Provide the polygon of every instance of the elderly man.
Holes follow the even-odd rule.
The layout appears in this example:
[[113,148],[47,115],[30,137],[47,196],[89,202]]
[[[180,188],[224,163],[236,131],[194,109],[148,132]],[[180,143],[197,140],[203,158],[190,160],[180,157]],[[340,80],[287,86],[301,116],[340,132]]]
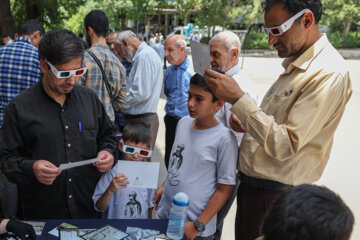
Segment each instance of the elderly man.
[[93,10],[87,14],[84,19],[84,31],[86,40],[89,46],[91,46],[85,54],[84,62],[88,69],[87,73],[79,79],[79,83],[92,89],[98,96],[103,104],[110,119],[113,123],[115,120],[115,113],[124,106],[126,73],[124,67],[119,60],[110,50],[106,43],[106,36],[109,29],[109,23],[107,15],[102,10]]
[[[237,85],[242,86],[245,92],[256,105],[258,101],[258,96],[254,85],[251,79],[242,71],[238,62],[240,50],[240,39],[236,34],[230,31],[223,31],[212,37],[209,43],[210,49],[210,60],[212,69],[221,71],[228,75],[232,76],[236,81]],[[220,240],[221,237],[223,221],[231,207],[232,204],[236,196],[239,183],[239,178],[233,188],[229,198],[217,215],[217,230],[215,234],[215,239]],[[233,106],[227,102],[216,114],[217,119],[226,126],[231,129],[230,123],[233,121],[239,121],[232,113],[229,109]],[[244,133],[233,131],[238,141],[239,146]]]
[[236,115],[247,130],[240,146],[238,167],[241,183],[239,187],[237,200],[236,239],[253,239],[259,236],[259,226],[264,215],[281,192],[294,186],[304,183],[313,183],[321,177],[330,155],[335,130],[339,123],[352,92],[349,72],[344,60],[328,40],[326,36],[319,31],[318,25],[322,12],[321,0],[307,1],[283,0],[266,0],[264,5],[265,11],[265,30],[269,35],[269,44],[275,47],[280,57],[286,58],[283,63],[285,70],[269,90],[263,99],[261,107],[256,106],[253,102],[235,82],[231,76],[223,75],[210,70],[205,70],[205,77],[215,94],[233,105],[231,111]]
[[164,77],[164,92],[167,98],[165,109],[166,114],[164,120],[166,129],[165,154],[165,162],[166,168],[168,168],[170,153],[175,138],[175,134],[178,121],[183,117],[189,115],[187,104],[188,98],[188,92],[190,83],[190,79],[194,73],[189,59],[186,54],[186,43],[184,37],[176,34],[167,37],[164,44],[165,50],[165,56],[168,62],[172,65],[167,68]]
[[[83,63],[84,49],[82,42],[74,33],[66,30],[55,30],[47,33],[40,42],[39,49],[40,67],[43,74],[42,80],[13,99],[6,111],[3,127],[2,139],[3,143],[0,148],[1,171],[12,181],[18,184],[21,204],[22,214],[25,219],[88,218],[99,216],[94,209],[91,197],[101,173],[108,171],[113,165],[114,160],[113,153],[116,146],[115,141],[115,132],[102,104],[94,92],[89,89],[76,84],[80,76],[86,72],[86,68]],[[65,170],[59,168],[60,164],[80,161],[94,158],[98,158],[94,165],[86,165]]]
[[128,61],[133,63],[133,65],[126,86],[127,92],[126,90],[125,106],[123,110],[125,120],[125,124],[132,121],[140,121],[150,126],[151,134],[151,148],[154,149],[156,139],[158,130],[159,122],[157,114],[157,105],[159,100],[162,83],[163,72],[160,58],[153,48],[149,47],[145,42],[140,42],[135,33],[129,30],[126,30],[119,33],[115,41],[119,46],[121,56]]

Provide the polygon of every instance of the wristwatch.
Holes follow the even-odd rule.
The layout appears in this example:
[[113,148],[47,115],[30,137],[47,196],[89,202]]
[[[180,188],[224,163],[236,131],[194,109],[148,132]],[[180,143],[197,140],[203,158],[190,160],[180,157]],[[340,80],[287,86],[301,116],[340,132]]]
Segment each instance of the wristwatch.
[[205,225],[202,223],[197,219],[194,221],[194,225],[198,232],[203,232],[205,229]]

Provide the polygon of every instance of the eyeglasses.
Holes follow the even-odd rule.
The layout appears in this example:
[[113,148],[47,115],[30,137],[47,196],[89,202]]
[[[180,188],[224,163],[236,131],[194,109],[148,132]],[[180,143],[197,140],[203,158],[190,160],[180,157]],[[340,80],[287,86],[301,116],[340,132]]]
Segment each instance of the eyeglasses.
[[268,36],[270,33],[274,36],[278,36],[283,34],[290,29],[296,19],[303,15],[305,13],[311,10],[308,9],[305,9],[295,15],[279,26],[269,28],[265,28],[264,26],[264,31]]
[[124,153],[133,154],[137,152],[140,156],[145,157],[151,157],[152,153],[152,151],[147,149],[143,149],[127,145],[126,146],[123,142],[123,151]]
[[86,67],[73,70],[60,71],[55,68],[50,62],[46,60],[46,62],[50,67],[52,71],[57,78],[68,78],[72,75],[76,76],[74,77],[83,76],[85,74],[88,68]]

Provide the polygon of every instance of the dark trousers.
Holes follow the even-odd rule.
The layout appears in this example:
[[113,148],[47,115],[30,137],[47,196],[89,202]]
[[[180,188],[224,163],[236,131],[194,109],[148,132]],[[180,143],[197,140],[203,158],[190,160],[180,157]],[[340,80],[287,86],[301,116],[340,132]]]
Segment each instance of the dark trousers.
[[168,168],[170,155],[173,143],[175,138],[176,130],[177,125],[180,119],[179,117],[169,116],[171,115],[166,114],[164,118],[165,128],[166,128],[165,133],[165,165],[168,170]]
[[279,195],[286,190],[275,190],[259,188],[256,188],[247,183],[241,182],[238,190],[237,199],[237,208],[235,226],[235,234],[236,240],[253,240],[260,236],[260,228],[263,218]]
[[216,231],[214,235],[214,239],[216,240],[220,240],[221,238],[222,233],[223,225],[224,220],[228,213],[237,195],[238,189],[240,182],[239,178],[237,176],[235,185],[232,188],[231,193],[229,197],[223,206],[219,211],[217,214],[217,218]]

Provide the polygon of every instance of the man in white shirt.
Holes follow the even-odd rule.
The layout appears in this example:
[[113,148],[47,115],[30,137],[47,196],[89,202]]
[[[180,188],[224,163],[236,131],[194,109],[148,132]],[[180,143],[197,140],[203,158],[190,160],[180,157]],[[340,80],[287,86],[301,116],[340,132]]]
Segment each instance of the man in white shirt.
[[150,47],[144,42],[139,41],[135,33],[129,30],[119,32],[115,40],[118,45],[119,54],[128,61],[134,63],[127,81],[126,88],[125,106],[122,110],[124,114],[125,125],[129,122],[143,122],[150,126],[151,134],[151,149],[154,149],[159,123],[157,112],[157,106],[160,96],[162,85],[163,75],[162,62],[159,56],[154,49]]
[[[248,96],[257,104],[258,100],[258,96],[254,85],[250,78],[242,71],[238,62],[240,50],[240,41],[238,36],[234,33],[230,31],[224,31],[215,35],[209,42],[210,48],[210,52],[211,68],[223,72],[228,75],[232,76],[240,87],[240,84]],[[230,121],[238,121],[235,115],[234,116],[230,110],[232,105],[229,103],[225,103],[222,109],[219,110],[216,114],[216,118],[233,132],[237,139],[239,146],[244,133],[233,131],[230,125]],[[229,198],[217,215],[217,230],[214,238],[220,240],[221,236],[223,221],[227,214],[236,196],[238,185],[239,187],[239,180],[237,177],[236,185],[234,185],[231,194]]]

